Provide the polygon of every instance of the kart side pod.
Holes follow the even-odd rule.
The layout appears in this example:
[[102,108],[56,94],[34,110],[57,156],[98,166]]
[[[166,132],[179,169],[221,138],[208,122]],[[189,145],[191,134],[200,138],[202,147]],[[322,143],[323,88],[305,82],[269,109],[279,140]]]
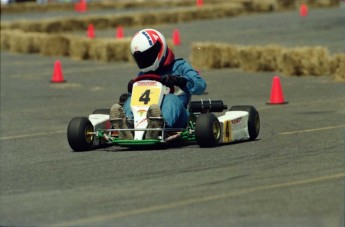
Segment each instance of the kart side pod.
[[190,104],[190,111],[196,113],[216,112],[222,112],[227,109],[227,105],[224,105],[222,100],[213,100],[207,99],[209,100],[202,100],[202,99],[198,101],[191,101]]

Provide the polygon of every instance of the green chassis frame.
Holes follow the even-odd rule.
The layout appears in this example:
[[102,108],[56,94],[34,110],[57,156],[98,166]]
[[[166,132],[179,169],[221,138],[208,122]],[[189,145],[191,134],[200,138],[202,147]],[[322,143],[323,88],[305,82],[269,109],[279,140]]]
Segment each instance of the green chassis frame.
[[[146,146],[162,144],[169,143],[163,139],[165,139],[166,138],[158,139],[153,139],[133,140],[126,140],[120,139],[117,137],[110,137],[106,134],[113,131],[119,131],[115,129],[106,130],[102,129],[95,131],[95,137],[101,139],[105,139],[109,145],[130,146]],[[196,140],[195,133],[195,122],[196,117],[195,115],[191,113],[190,118],[188,125],[185,129],[171,129],[167,130],[163,128],[161,131],[170,131],[177,132],[180,134],[177,138],[170,141],[168,142],[172,142],[176,140],[178,141],[185,142],[195,142]],[[161,129],[156,129],[159,130]]]

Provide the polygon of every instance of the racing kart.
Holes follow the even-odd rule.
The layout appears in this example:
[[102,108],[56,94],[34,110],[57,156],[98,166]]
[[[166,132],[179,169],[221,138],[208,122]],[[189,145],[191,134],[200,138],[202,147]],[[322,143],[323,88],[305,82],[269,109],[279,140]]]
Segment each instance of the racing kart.
[[[228,109],[227,105],[224,105],[222,100],[202,100],[189,102],[189,109],[190,115],[188,125],[184,128],[167,128],[164,124],[162,128],[147,128],[148,123],[146,115],[148,108],[153,104],[157,104],[160,106],[165,94],[174,93],[174,87],[167,87],[160,82],[160,76],[151,74],[147,74],[136,78],[133,87],[131,101],[130,105],[134,116],[133,124],[133,128],[126,129],[112,128],[109,118],[110,109],[97,109],[87,117],[74,117],[69,123],[67,130],[67,136],[68,142],[73,151],[86,151],[96,149],[102,146],[109,145],[114,145],[130,147],[135,146],[141,147],[151,145],[167,144],[177,142],[195,142],[201,147],[213,147],[219,145],[238,141],[255,140],[259,134],[260,128],[260,120],[258,111],[253,106],[245,105],[239,105],[233,106],[222,115],[217,117],[214,113],[220,113]],[[134,140],[125,140],[120,138],[118,132],[122,130],[128,130],[132,132],[134,136]],[[159,131],[159,136],[155,139],[145,139],[145,133],[150,130],[154,130]]]

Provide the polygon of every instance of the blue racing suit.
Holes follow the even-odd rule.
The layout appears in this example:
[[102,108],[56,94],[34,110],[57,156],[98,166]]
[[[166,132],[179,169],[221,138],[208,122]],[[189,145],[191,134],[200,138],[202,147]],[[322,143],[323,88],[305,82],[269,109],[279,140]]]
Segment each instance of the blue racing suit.
[[[184,59],[175,59],[170,68],[159,69],[152,73],[163,76],[166,75],[171,75],[179,77],[184,77],[187,81],[187,85],[182,89],[183,93],[178,95],[172,94],[168,94],[164,96],[161,107],[162,115],[166,123],[166,127],[179,128],[183,128],[187,126],[189,115],[187,108],[187,106],[191,98],[191,95],[200,95],[205,91],[206,87],[206,83],[204,79],[200,76],[198,72],[194,70],[190,64]],[[131,99],[129,97],[124,104],[123,108],[125,112],[128,119],[133,119],[133,114],[130,107],[130,103]],[[138,76],[143,75],[141,72]]]

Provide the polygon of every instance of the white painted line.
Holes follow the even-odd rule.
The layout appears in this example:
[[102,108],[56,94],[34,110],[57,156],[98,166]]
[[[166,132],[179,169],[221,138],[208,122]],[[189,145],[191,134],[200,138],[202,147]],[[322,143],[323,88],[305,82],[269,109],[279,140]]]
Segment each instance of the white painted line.
[[0,140],[6,140],[17,139],[30,137],[45,136],[43,135],[56,134],[65,133],[68,131],[64,130],[66,131],[59,131],[49,132],[35,133],[20,135],[10,136],[4,137],[0,137]]
[[339,125],[337,126],[332,126],[320,128],[310,129],[295,131],[288,132],[278,133],[281,135],[288,135],[300,133],[311,132],[321,131],[330,130],[341,128],[344,128],[345,126],[345,125]]

